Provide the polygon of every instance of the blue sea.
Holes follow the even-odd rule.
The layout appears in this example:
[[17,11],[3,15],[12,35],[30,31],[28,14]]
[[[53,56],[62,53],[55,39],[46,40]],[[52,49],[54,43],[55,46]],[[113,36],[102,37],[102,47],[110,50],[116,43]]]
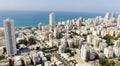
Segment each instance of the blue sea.
[[[33,26],[37,26],[38,24],[38,23],[42,22],[42,23],[47,25],[48,23],[49,25],[49,15],[50,11],[0,11],[0,27],[4,26],[3,25],[3,20],[7,18],[9,18],[14,19],[15,27],[22,27]],[[69,19],[80,18],[78,17],[91,18],[95,18],[97,16],[104,16],[104,13],[90,13],[76,12],[55,12],[56,19],[55,19],[57,24],[58,21],[64,21]]]

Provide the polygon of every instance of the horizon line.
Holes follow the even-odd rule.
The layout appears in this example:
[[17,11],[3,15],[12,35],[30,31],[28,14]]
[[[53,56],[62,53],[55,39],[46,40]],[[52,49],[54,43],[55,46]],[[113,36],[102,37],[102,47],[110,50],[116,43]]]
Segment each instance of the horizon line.
[[30,11],[28,12],[32,11],[39,12],[37,11],[42,12],[69,12],[73,13],[71,12],[76,13],[74,12],[79,13],[100,13],[104,14],[108,12],[110,13],[114,13],[118,14],[118,12],[112,12],[108,11],[104,12],[93,12],[81,11],[69,11],[57,10],[56,11],[50,10],[0,10],[1,11]]

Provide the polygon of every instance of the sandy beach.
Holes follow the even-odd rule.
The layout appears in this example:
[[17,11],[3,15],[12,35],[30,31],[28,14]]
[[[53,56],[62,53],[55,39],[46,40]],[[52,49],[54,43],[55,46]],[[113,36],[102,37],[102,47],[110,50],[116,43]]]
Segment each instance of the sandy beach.
[[2,36],[4,29],[3,27],[0,27],[0,36]]

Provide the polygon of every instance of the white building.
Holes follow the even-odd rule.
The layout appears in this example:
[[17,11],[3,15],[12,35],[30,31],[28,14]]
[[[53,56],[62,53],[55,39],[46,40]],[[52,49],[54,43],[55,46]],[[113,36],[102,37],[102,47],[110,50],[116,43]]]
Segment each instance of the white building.
[[42,30],[42,28],[43,24],[41,23],[38,24],[38,29]]
[[55,14],[53,12],[49,14],[49,25],[53,28],[55,25]]
[[41,58],[37,55],[39,54],[33,54],[32,57],[33,64],[36,65],[41,63],[40,60],[41,62]]
[[114,52],[116,57],[120,57],[120,48],[113,48]]
[[97,37],[96,37],[92,39],[92,43],[94,47],[95,48],[99,48],[100,42],[102,42],[102,39]]
[[92,35],[96,36],[100,34],[100,31],[98,30],[94,30],[92,33]]
[[109,47],[108,47],[104,49],[104,53],[107,58],[113,58],[114,54],[113,48]]
[[60,56],[68,60],[69,57],[70,59],[70,53],[63,53],[59,54],[62,55]]
[[50,39],[48,44],[50,47],[54,46],[53,43],[53,39]]
[[49,40],[52,39],[53,39],[53,33],[50,33],[49,36]]
[[61,40],[61,44],[66,45],[67,43],[67,41],[65,37],[64,36]]
[[116,17],[115,13],[112,13],[111,16],[111,21],[114,22],[116,21],[115,17]]
[[107,47],[107,43],[105,42],[100,42],[99,45],[99,50],[105,50],[103,49]]
[[21,60],[22,56],[15,56],[14,59],[14,66],[22,66],[22,64]]
[[96,59],[97,57],[95,50],[90,46],[84,45],[82,45],[81,50],[81,56],[82,60],[87,61]]
[[91,43],[92,41],[92,37],[93,39],[92,35],[87,35],[87,42]]
[[31,60],[30,56],[25,56],[22,58],[25,64],[25,66],[27,66],[31,65]]
[[59,50],[59,53],[64,53],[66,49],[66,45],[60,45],[59,48],[58,52]]
[[117,27],[120,28],[120,16],[119,14],[117,21]]
[[69,47],[73,47],[74,45],[74,40],[72,38],[68,38],[67,40],[68,44]]
[[107,31],[104,29],[102,30],[101,31],[101,37],[103,37],[107,35]]
[[120,48],[120,40],[116,40],[114,43],[114,47]]
[[50,61],[46,61],[45,63],[44,61],[44,66],[51,66],[51,65]]
[[15,37],[15,33],[14,28],[15,30],[14,25],[14,21],[13,20],[8,18],[9,19],[5,19],[4,21],[4,25],[5,31],[4,30],[5,34],[5,40],[7,53],[8,56],[12,56],[16,54],[17,53],[16,48],[16,42]]
[[80,43],[78,42],[82,41],[77,37],[75,37],[74,40],[74,44],[75,46],[79,46]]
[[54,36],[55,38],[59,38],[60,37],[59,34],[59,30],[56,26],[54,29]]
[[42,61],[42,62],[46,62],[47,60],[48,59],[44,56],[45,57],[41,57]]
[[79,28],[81,26],[83,19],[81,16],[80,18],[76,20],[76,24]]
[[106,19],[104,20],[108,20],[110,16],[110,14],[111,13],[107,12],[104,18]]

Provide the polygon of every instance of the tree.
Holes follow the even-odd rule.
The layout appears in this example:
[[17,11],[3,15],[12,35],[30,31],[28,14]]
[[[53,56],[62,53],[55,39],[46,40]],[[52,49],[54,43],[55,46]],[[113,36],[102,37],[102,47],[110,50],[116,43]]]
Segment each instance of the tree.
[[25,64],[23,60],[21,58],[22,66],[25,66]]
[[83,34],[82,36],[86,39],[83,41],[87,41],[87,35],[89,34]]
[[109,61],[108,60],[108,59],[103,58],[99,58],[99,66],[115,66],[115,62],[113,60]]
[[120,66],[120,61],[117,61],[115,65],[118,66]]
[[27,45],[28,41],[27,43],[27,40],[19,40],[19,43],[17,44],[23,44]]
[[4,56],[0,56],[0,60],[4,59]]
[[99,64],[102,65],[108,65],[108,60],[104,58],[99,58]]
[[37,43],[31,38],[30,37],[28,42],[31,44],[29,45],[34,44]]
[[6,52],[6,48],[4,46],[3,50],[5,54]]
[[107,35],[102,38],[105,39],[107,44],[109,45],[113,45],[112,40],[116,40],[116,38],[111,36],[107,34]]
[[118,58],[118,61],[120,61],[120,58]]
[[115,62],[112,60],[108,63],[112,66],[115,66]]
[[14,66],[14,61],[10,59],[9,60],[9,64],[10,66]]
[[102,38],[105,39],[107,44],[110,44],[111,42],[111,36],[107,35]]
[[51,61],[49,60],[51,60],[51,56],[49,55],[46,56],[47,60]]

